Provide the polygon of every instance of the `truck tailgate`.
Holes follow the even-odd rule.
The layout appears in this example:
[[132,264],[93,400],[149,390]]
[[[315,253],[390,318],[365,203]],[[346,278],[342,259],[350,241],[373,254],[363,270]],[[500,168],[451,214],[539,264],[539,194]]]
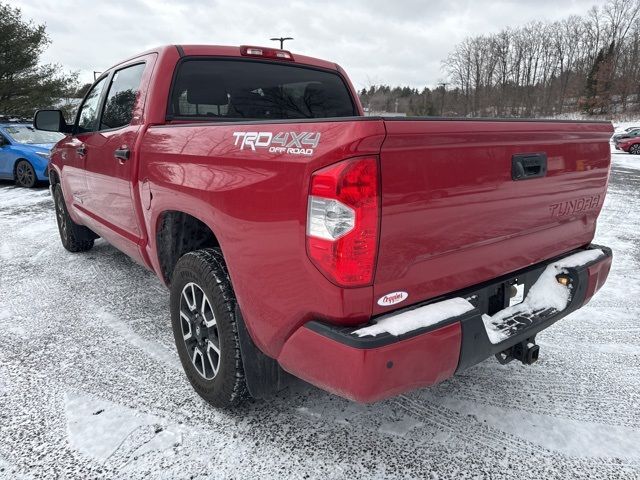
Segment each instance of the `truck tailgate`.
[[[610,158],[609,139],[613,130],[611,123],[541,121],[428,120],[385,120],[387,135],[381,150],[382,207],[379,255],[374,287],[375,301],[392,292],[407,292],[407,304],[419,302],[490,280],[590,243],[594,235],[597,217],[603,204],[608,181]],[[374,314],[389,310],[374,301]],[[546,159],[546,172],[538,172],[537,165],[542,165]],[[534,176],[515,179],[524,172]]]

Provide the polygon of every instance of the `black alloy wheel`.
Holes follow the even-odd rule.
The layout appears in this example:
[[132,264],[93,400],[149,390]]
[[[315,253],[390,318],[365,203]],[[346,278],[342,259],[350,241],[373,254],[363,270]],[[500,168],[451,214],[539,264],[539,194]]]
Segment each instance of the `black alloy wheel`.
[[20,160],[16,165],[15,176],[16,185],[27,188],[31,188],[35,186],[37,180],[34,168],[28,161],[24,160]]

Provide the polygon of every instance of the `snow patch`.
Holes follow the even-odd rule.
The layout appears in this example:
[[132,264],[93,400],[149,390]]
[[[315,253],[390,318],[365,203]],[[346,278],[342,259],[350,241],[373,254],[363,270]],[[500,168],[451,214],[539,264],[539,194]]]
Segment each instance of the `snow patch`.
[[387,422],[383,424],[379,427],[379,432],[384,434],[396,436],[401,437],[406,437],[410,431],[417,428],[421,428],[424,424],[414,419],[409,417],[404,418],[391,421]]
[[[640,355],[640,346],[637,345],[620,343],[602,344],[590,342],[588,345],[588,349],[590,353],[598,353],[610,355],[631,355],[633,356]],[[546,340],[537,342],[541,347],[558,349],[566,352],[569,349],[583,350],[586,346],[578,343],[572,345],[553,343]],[[604,329],[600,331],[604,333]]]
[[[165,423],[158,417],[142,413],[132,409],[104,400],[80,394],[65,394],[65,409],[67,421],[67,430],[70,445],[76,450],[97,460],[105,461],[115,453],[133,432],[141,428],[152,427]],[[134,453],[139,455],[152,451],[161,451],[171,448],[175,445],[182,442],[182,427],[170,426],[162,429],[147,442],[137,448]]]
[[624,152],[621,153],[616,151],[612,153],[612,163],[617,166],[625,168],[634,169],[640,170],[640,156],[636,155],[632,155],[628,153]]
[[397,336],[418,329],[435,325],[447,319],[461,315],[474,309],[473,305],[463,298],[456,297],[451,299],[431,304],[398,314],[383,318],[373,325],[355,331],[352,333],[362,337],[369,335],[374,336],[387,332],[392,335]]
[[15,480],[26,480],[36,478],[31,475],[20,473],[16,467],[0,457],[0,478],[3,478]]
[[10,246],[8,243],[2,243],[0,246],[0,260],[4,260],[9,261],[14,257],[14,251]]
[[536,312],[551,308],[561,312],[567,307],[570,297],[570,292],[569,288],[558,283],[556,276],[561,273],[566,273],[567,269],[581,266],[596,260],[604,255],[603,250],[594,249],[580,252],[561,259],[547,266],[539,278],[531,287],[525,299],[522,303],[508,307],[496,313],[492,316],[485,314],[482,317],[489,339],[494,345],[510,337],[508,332],[501,329],[505,320],[518,315],[532,315]]
[[4,188],[0,189],[0,205],[2,205],[3,210],[6,211],[11,208],[31,206],[40,203],[46,202],[52,200],[48,190],[31,190],[26,192],[22,191],[23,189],[16,187],[12,187],[10,188]]
[[20,317],[10,310],[2,309],[0,312],[0,326],[3,333],[7,333],[19,338],[27,335],[28,331],[25,324],[29,322]]

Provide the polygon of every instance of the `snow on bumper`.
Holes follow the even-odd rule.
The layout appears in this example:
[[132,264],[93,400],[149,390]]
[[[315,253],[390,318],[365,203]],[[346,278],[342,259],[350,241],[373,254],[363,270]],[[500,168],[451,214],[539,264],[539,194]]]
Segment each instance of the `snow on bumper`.
[[[605,247],[594,247],[575,254],[536,265],[495,282],[461,292],[449,299],[388,314],[378,318],[376,322],[360,329],[333,325],[318,321],[308,322],[294,332],[285,344],[278,358],[280,365],[287,371],[312,384],[346,398],[362,402],[373,402],[411,390],[435,384],[462,370],[529,338],[587,302],[606,280],[611,264],[611,251]],[[531,309],[528,319],[512,329],[508,335],[496,342],[490,340],[483,316],[487,314],[487,306],[491,297],[504,290],[504,286],[515,277],[525,279],[530,287],[521,308]],[[555,280],[556,272],[566,272],[572,279],[570,292],[547,289],[548,278]],[[512,318],[517,309],[507,308],[489,318]],[[543,307],[543,313],[538,313],[538,307]]]
[[436,325],[453,317],[457,317],[476,308],[469,302],[463,298],[457,297],[451,299],[433,303],[411,310],[406,311],[395,315],[383,317],[374,324],[354,331],[353,334],[361,337],[369,335],[376,336],[386,332],[392,335],[397,336],[419,329]]
[[548,265],[534,284],[530,287],[527,295],[523,302],[504,309],[492,315],[483,314],[482,319],[490,340],[493,344],[497,344],[509,338],[512,334],[517,333],[518,329],[512,327],[517,326],[520,319],[528,320],[543,312],[551,314],[564,311],[571,300],[572,292],[575,288],[572,284],[564,285],[558,282],[557,275],[569,273],[568,269],[582,266],[594,262],[606,255],[601,249],[593,249],[579,252],[554,262]]

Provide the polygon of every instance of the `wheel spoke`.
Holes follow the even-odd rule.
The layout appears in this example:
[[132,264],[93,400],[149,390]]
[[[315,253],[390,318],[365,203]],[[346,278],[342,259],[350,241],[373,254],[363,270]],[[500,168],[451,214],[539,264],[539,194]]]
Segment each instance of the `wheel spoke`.
[[[220,352],[218,347],[214,345],[211,341],[207,340],[207,356],[214,378],[217,373],[219,368],[220,356]],[[212,358],[212,350],[215,354],[215,357]]]
[[192,307],[191,305],[192,310],[195,310],[196,308],[197,303],[195,289],[195,285],[193,284],[191,284],[191,289]]
[[[183,290],[182,295],[185,300],[190,311],[194,311],[196,308],[196,301],[194,285],[195,284],[191,283]],[[190,299],[187,293],[187,287],[190,287],[191,297]]]
[[210,339],[208,339],[207,342],[207,347],[211,349],[218,355],[220,354],[220,350],[218,344],[217,346],[217,342],[215,342]]
[[[191,322],[189,318],[184,312],[180,311],[180,314],[182,321],[181,320],[182,326],[183,338],[185,341],[191,339],[192,337]],[[185,329],[184,327],[185,323],[188,327],[188,332],[185,333]]]
[[[204,321],[207,328],[210,328],[216,326],[216,320],[215,315],[207,297],[203,293],[203,299],[201,309],[201,313]],[[207,306],[208,308],[208,313],[207,310]]]
[[[196,369],[202,376],[206,378],[204,358],[204,356],[198,347],[197,346],[194,350],[192,358],[192,363]],[[199,362],[200,366],[199,368],[198,364]]]

